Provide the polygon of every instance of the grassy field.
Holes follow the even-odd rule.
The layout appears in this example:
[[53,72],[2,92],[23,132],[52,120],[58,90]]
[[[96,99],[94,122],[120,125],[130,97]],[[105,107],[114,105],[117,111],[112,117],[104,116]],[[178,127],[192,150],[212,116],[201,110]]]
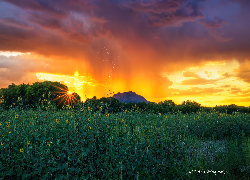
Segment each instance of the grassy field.
[[250,175],[250,114],[236,113],[231,115],[215,113],[180,114],[152,114],[134,111],[112,114],[92,113],[90,108],[77,111],[71,109],[58,111],[24,111],[16,110],[0,111],[0,179],[172,179],[248,179]]

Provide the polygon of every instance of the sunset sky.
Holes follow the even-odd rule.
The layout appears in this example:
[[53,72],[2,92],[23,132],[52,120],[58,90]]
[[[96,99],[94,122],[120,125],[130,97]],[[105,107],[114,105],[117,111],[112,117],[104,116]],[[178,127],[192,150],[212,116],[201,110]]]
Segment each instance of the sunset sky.
[[109,92],[113,93],[132,91],[145,97],[148,101],[157,102],[168,100],[173,100],[177,105],[187,100],[194,100],[204,106],[226,105],[233,104],[250,107],[250,0],[244,0],[97,0],[0,0],[0,88],[4,88],[13,83],[17,84],[27,83],[31,84],[38,81],[47,80],[64,82],[69,88],[71,92],[77,92],[83,100],[97,95],[97,98],[106,97]]

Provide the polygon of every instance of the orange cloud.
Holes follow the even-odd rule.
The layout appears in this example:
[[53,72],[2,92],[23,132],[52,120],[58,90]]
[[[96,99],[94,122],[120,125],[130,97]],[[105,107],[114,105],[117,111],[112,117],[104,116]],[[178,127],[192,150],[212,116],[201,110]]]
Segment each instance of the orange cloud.
[[184,73],[183,71],[183,76],[186,77],[200,78],[201,77],[193,72],[187,71],[185,71]]
[[241,65],[236,69],[233,71],[236,73],[236,77],[237,77],[245,82],[250,83],[250,62],[247,62]]
[[198,96],[210,95],[214,95],[214,94],[219,92],[223,92],[224,90],[220,88],[202,88],[194,87],[196,88],[191,88],[187,90],[176,90],[175,92],[177,93],[174,93],[179,95],[177,96],[197,96],[198,93],[200,95]]
[[213,84],[218,80],[208,80],[204,78],[195,78],[197,79],[193,79],[183,80],[181,83],[181,85],[202,85],[209,84]]

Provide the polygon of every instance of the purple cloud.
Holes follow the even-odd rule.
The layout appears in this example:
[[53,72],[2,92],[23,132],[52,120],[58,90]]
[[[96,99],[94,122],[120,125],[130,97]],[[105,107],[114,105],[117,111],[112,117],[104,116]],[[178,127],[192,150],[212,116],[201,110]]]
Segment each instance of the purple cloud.
[[29,30],[34,28],[28,24],[28,23],[14,19],[15,18],[10,18],[6,17],[8,18],[0,18],[0,23],[3,24],[7,25],[8,26],[12,26],[20,28],[23,28]]
[[228,23],[222,19],[218,17],[214,17],[213,19],[209,18],[206,17],[206,18],[201,19],[199,22],[205,25],[206,27],[211,28],[221,28],[223,24],[229,25],[228,24]]

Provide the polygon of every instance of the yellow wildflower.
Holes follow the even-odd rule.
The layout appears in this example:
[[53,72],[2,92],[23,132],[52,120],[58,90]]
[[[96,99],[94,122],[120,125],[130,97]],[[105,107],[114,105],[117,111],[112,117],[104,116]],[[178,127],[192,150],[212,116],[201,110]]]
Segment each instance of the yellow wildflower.
[[10,130],[9,135],[11,132]]
[[88,121],[90,121],[90,118],[88,118]]
[[158,114],[161,115],[161,113]]
[[81,111],[83,111],[83,108],[81,108]]
[[56,122],[59,123],[59,121],[60,120],[56,119]]
[[30,143],[30,141],[28,141],[28,146]]
[[90,125],[89,128],[91,129]]
[[19,152],[23,152],[23,148],[19,150],[21,151]]
[[18,115],[15,115],[16,120],[18,117]]
[[68,123],[68,120],[66,120],[66,123]]
[[187,126],[188,128],[188,125]]
[[1,146],[2,145],[5,143],[1,142]]
[[0,125],[2,125],[2,122],[0,122]]
[[9,127],[9,124],[7,124],[6,127]]

